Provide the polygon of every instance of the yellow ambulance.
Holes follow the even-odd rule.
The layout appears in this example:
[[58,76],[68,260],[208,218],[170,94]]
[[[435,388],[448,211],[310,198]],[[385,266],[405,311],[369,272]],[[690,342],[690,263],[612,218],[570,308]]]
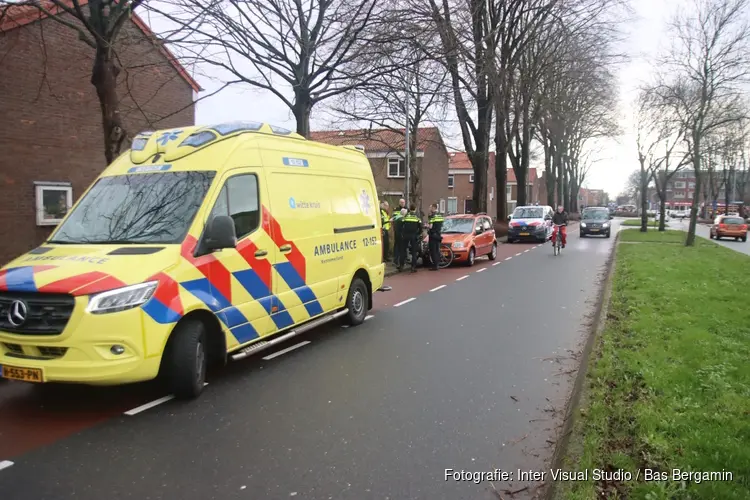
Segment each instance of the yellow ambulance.
[[284,129],[256,122],[237,122],[205,127],[189,127],[141,133],[134,138],[131,149],[115,160],[83,195],[45,243],[0,269],[0,372],[3,378],[32,382],[58,382],[106,385],[136,382],[162,377],[173,394],[182,398],[196,398],[203,389],[207,366],[245,357],[337,317],[353,325],[361,324],[372,307],[373,293],[383,285],[381,225],[373,174],[364,152],[352,146],[339,147],[313,142]]

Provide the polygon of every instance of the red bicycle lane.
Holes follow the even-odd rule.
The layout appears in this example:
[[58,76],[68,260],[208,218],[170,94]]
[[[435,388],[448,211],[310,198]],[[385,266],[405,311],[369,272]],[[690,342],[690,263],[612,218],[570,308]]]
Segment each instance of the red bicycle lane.
[[[37,448],[45,446],[99,424],[132,409],[165,396],[157,384],[149,383],[111,387],[69,386],[36,386],[29,384],[0,381],[0,463]],[[420,268],[417,273],[403,272],[386,278],[386,284],[391,287],[390,291],[375,294],[372,315],[382,314],[389,308],[424,294],[444,288],[464,277],[470,277],[472,273],[487,271],[491,267],[500,265],[508,259],[518,257],[537,246],[533,244],[500,244],[495,262],[483,257],[478,258],[472,267],[457,265],[434,272]]]

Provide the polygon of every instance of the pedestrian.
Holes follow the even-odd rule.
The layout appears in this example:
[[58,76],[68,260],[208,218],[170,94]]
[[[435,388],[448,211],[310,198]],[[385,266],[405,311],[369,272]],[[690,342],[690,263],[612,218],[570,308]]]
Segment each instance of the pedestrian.
[[431,265],[430,271],[437,271],[439,268],[439,263],[441,258],[440,245],[442,242],[442,228],[444,220],[443,215],[438,212],[438,205],[434,203],[430,206],[429,230],[428,234],[429,242],[429,250]]
[[383,262],[388,262],[390,259],[390,218],[388,214],[388,210],[389,206],[387,201],[383,201],[380,206],[381,210],[382,237],[383,247]]
[[412,260],[411,265],[411,272],[415,274],[419,250],[419,239],[422,233],[422,222],[416,213],[417,207],[415,203],[411,203],[407,214],[403,217],[402,236],[400,250],[398,271],[401,271],[406,261],[406,253],[408,248],[411,253]]
[[[394,226],[394,263],[398,268],[399,264],[399,257],[401,254],[400,248],[402,240],[401,233],[403,218],[408,211],[406,208],[406,200],[402,198],[399,201],[399,206],[394,212],[392,221]],[[403,262],[399,265],[403,266]]]

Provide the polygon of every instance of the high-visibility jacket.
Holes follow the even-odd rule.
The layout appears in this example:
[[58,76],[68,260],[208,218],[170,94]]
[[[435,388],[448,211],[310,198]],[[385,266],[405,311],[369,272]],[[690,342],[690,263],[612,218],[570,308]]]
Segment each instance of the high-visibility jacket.
[[436,213],[430,217],[429,222],[431,225],[429,232],[429,236],[434,239],[440,239],[442,238],[441,234],[444,221],[445,220],[442,214]]
[[390,222],[389,217],[387,213],[384,209],[381,209],[381,222],[384,230],[389,231],[390,229]]

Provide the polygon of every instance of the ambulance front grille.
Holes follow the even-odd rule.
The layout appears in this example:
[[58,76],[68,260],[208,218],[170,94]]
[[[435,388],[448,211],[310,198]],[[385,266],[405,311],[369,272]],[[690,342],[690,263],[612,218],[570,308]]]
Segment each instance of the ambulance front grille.
[[[50,294],[23,292],[12,293],[2,292],[0,296],[0,332],[5,332],[23,335],[51,336],[60,334],[66,326],[72,314],[75,304],[75,298],[66,294]],[[21,302],[22,306],[19,310],[17,302]],[[17,314],[21,312],[21,317]]]
[[20,344],[3,343],[2,345],[7,351],[6,356],[24,359],[29,359],[46,360],[63,358],[62,357],[67,353],[68,347],[26,346],[26,351]]

